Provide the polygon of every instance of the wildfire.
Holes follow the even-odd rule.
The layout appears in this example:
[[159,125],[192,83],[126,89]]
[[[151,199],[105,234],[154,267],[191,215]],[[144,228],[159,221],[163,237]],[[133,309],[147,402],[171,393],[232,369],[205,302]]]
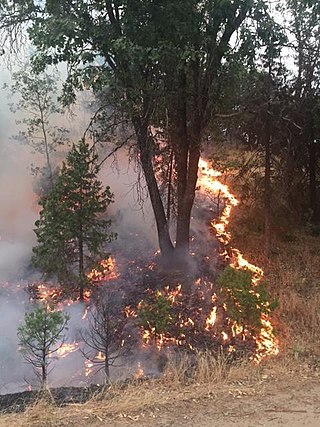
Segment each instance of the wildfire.
[[[154,291],[155,298],[159,298],[159,307],[166,313],[167,306],[163,302],[164,298],[173,310],[174,315],[171,319],[171,313],[168,314],[168,320],[174,324],[171,333],[164,333],[163,325],[154,326],[150,324],[142,330],[143,347],[152,344],[160,351],[166,345],[186,346],[191,349],[197,348],[193,341],[188,339],[190,335],[198,336],[203,333],[208,340],[214,341],[231,353],[235,352],[239,343],[246,340],[249,336],[249,331],[242,325],[228,318],[228,308],[225,302],[219,304],[218,294],[214,293],[214,284],[206,277],[200,277],[194,281],[195,294],[198,298],[191,314],[187,311],[181,285],[179,284],[174,288],[168,286],[161,290]],[[255,287],[262,280],[264,273],[262,269],[247,261],[239,250],[231,246],[231,233],[227,230],[232,210],[239,202],[226,185],[217,180],[222,174],[210,168],[207,162],[201,159],[199,166],[199,176],[198,183],[202,192],[206,194],[218,194],[224,201],[224,208],[218,220],[212,220],[211,228],[223,246],[224,251],[221,255],[228,261],[231,267],[240,270],[248,270],[252,275],[252,293],[258,295]],[[274,334],[272,324],[268,314],[262,314],[260,319],[261,325],[259,332],[254,336],[250,335],[251,342],[256,345],[254,360],[258,363],[266,356],[276,355],[279,351],[279,344]],[[87,279],[92,283],[104,282],[117,279],[119,275],[114,257],[101,260],[98,268],[92,269],[87,275]],[[53,301],[61,300],[62,291],[51,287],[45,284],[38,284],[35,289],[37,299],[48,304]],[[79,349],[79,342],[63,344],[55,354],[60,358],[66,357]],[[102,353],[97,353],[94,360],[85,360],[84,373],[87,378],[93,373],[94,363],[99,361],[103,362],[105,357]],[[135,318],[139,316],[139,310],[143,308],[144,301],[141,301],[135,309],[130,306],[125,307],[125,315],[129,318]],[[145,375],[139,361],[134,377],[139,378]],[[65,301],[57,304],[55,308],[59,310],[74,301]],[[87,316],[89,307],[87,304],[82,317],[84,322]],[[155,269],[156,264],[152,262],[147,266],[150,271]],[[92,292],[88,289],[84,295],[89,300]],[[206,260],[210,262],[210,257],[206,255]]]
[[93,362],[92,362],[88,360],[86,360],[85,363],[85,376],[88,377],[92,374],[93,370],[93,366],[94,366]]
[[144,375],[144,371],[142,367],[141,366],[141,362],[138,362],[137,368],[134,374],[133,375],[135,379],[138,379],[143,377]]
[[213,308],[209,316],[206,320],[205,325],[205,329],[208,330],[214,326],[216,322],[217,316],[217,307],[213,307]]
[[75,342],[73,343],[65,343],[58,349],[56,353],[60,358],[64,358],[70,354],[78,350],[79,346],[79,343]]
[[[211,227],[215,230],[218,240],[224,245],[230,244],[231,236],[227,229],[230,219],[231,212],[233,207],[237,206],[239,202],[236,198],[230,191],[227,185],[221,183],[216,179],[219,175],[219,172],[213,170],[209,167],[207,162],[200,158],[199,166],[200,168],[200,176],[198,181],[201,187],[207,192],[211,192],[216,193],[217,191],[221,192],[223,197],[226,201],[225,207],[219,220],[211,222]],[[261,325],[260,334],[254,337],[256,344],[256,348],[255,361],[260,362],[264,356],[276,355],[279,351],[279,344],[277,338],[274,336],[273,327],[269,318],[265,314],[261,314]],[[247,270],[252,274],[252,292],[255,292],[255,287],[263,277],[263,270],[247,261],[241,252],[236,248],[231,247],[228,252],[224,251],[222,255],[229,260],[231,254],[230,266],[236,269]],[[243,333],[243,328],[235,323],[232,328],[233,336]],[[223,332],[223,339],[228,340],[227,334]],[[212,312],[210,316],[214,316]]]
[[87,277],[90,282],[108,281],[110,280],[117,279],[119,276],[117,272],[116,266],[115,259],[111,257],[107,257],[109,258],[99,261],[99,268],[93,268],[90,273],[87,274]]

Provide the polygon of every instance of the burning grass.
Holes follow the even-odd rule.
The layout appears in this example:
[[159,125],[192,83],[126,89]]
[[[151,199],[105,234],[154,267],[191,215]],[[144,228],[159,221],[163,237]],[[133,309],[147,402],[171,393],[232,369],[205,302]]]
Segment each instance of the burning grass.
[[250,228],[251,221],[250,212],[246,211],[244,207],[238,207],[231,222],[232,233],[235,237],[237,246],[247,254],[249,259],[263,267],[269,292],[278,300],[279,305],[273,317],[276,331],[281,343],[282,352],[293,354],[295,358],[308,357],[310,361],[320,356],[320,349],[318,344],[320,339],[320,241],[318,237],[312,236],[305,230],[299,232],[289,231],[286,236],[274,234],[271,259],[266,259],[261,248],[263,244],[263,235]]

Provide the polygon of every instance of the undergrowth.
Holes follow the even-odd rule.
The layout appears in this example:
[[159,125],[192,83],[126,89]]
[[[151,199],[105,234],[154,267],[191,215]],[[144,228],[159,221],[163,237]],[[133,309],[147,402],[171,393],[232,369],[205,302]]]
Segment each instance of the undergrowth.
[[278,233],[275,227],[272,238],[272,248],[270,258],[266,258],[263,251],[264,243],[263,233],[252,227],[253,221],[251,216],[256,214],[247,210],[245,206],[241,206],[235,209],[231,223],[231,232],[235,239],[235,244],[242,252],[246,254],[246,258],[264,270],[268,293],[278,301],[278,307],[273,315],[273,323],[280,340],[281,352],[289,352],[296,358],[307,357],[311,358],[310,362],[317,360],[320,356],[320,349],[318,343],[320,339],[320,239],[310,234],[307,229],[301,230],[288,229],[286,233]]

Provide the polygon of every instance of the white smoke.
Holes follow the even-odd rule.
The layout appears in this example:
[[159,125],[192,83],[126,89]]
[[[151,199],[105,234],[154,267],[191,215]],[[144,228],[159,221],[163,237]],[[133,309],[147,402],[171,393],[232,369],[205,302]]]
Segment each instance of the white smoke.
[[[2,101],[0,109],[0,279],[0,310],[1,314],[0,331],[0,394],[21,391],[36,383],[30,364],[25,363],[18,348],[17,328],[23,321],[25,312],[30,309],[29,295],[25,290],[28,284],[41,276],[30,267],[32,248],[36,243],[34,225],[39,213],[38,198],[34,191],[35,179],[30,172],[30,164],[43,165],[41,156],[32,154],[29,147],[10,138],[19,131],[16,121],[17,117],[11,111],[6,101],[7,91],[1,88]],[[157,248],[156,232],[149,201],[145,202],[142,210],[138,202],[138,196],[134,185],[138,178],[138,173],[133,164],[129,162],[126,152],[123,150],[118,153],[118,169],[113,166],[113,158],[106,161],[101,170],[101,179],[105,185],[109,185],[115,197],[115,203],[108,208],[113,220],[112,230],[118,233],[117,249],[122,245],[127,245],[127,236],[140,235],[153,248]],[[49,383],[53,386],[78,385],[97,380],[84,377],[84,360],[79,350],[64,358],[55,361],[55,367],[49,377]],[[82,136],[90,117],[89,112],[77,110],[75,115],[66,115],[64,126],[71,128],[71,139],[76,141]],[[70,315],[70,324],[66,340],[71,343],[79,338],[79,329],[86,326],[82,319],[84,308],[81,304],[75,304],[67,309]],[[0,88],[6,83],[10,83],[10,73],[3,68],[0,72]],[[66,148],[54,158],[59,163],[65,157]],[[136,251],[135,242],[132,237],[130,243]],[[112,253],[112,244],[109,251]]]

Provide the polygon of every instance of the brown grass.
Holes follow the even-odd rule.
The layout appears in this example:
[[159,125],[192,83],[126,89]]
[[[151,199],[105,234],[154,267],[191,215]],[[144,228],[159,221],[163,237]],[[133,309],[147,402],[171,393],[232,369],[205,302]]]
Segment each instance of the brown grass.
[[273,234],[272,253],[270,259],[266,258],[263,251],[264,242],[262,234],[254,231],[251,227],[252,223],[247,213],[238,208],[237,219],[232,220],[232,230],[236,238],[236,244],[251,262],[255,263],[264,269],[266,282],[271,295],[279,301],[279,307],[274,314],[274,323],[282,345],[282,351],[292,352],[295,358],[299,357],[320,356],[320,349],[318,345],[320,338],[320,238],[309,235],[305,232],[296,232],[289,229],[287,234],[282,233],[280,237]]
[[[137,380],[124,389],[116,385],[111,386],[103,393],[92,398],[89,402],[79,405],[70,405],[65,408],[59,408],[47,400],[40,400],[28,408],[25,413],[4,415],[0,416],[0,427],[14,426],[18,427],[23,426],[37,427],[70,426],[77,425],[77,427],[91,425],[102,420],[113,418],[124,418],[133,419],[143,412],[154,411],[164,406],[171,405],[174,400],[178,404],[183,401],[193,399],[200,399],[205,396],[214,395],[227,384],[231,384],[230,379],[239,378],[243,380],[248,379],[248,370],[241,364],[230,366],[223,355],[214,356],[207,351],[194,356],[183,355],[179,357],[169,356],[169,362],[163,376],[159,379],[153,379],[141,382]],[[259,377],[258,372],[260,368],[251,365],[250,379]]]
[[149,416],[153,417],[160,411],[167,408],[177,409],[188,402],[199,402],[203,399],[213,399],[216,405],[232,396],[236,397],[244,395],[259,395],[263,393],[265,387],[272,382],[280,381],[282,384],[291,379],[300,377],[307,372],[306,366],[301,365],[299,361],[286,354],[258,366],[246,362],[230,365],[223,356],[216,357],[209,353],[199,353],[196,358],[191,360],[187,355],[179,359],[172,357],[164,374],[160,379],[152,379],[141,382],[134,382],[125,388],[115,385],[111,386],[101,395],[93,396],[91,400],[84,404],[75,404],[64,407],[57,407],[48,400],[40,400],[30,407],[22,414],[0,414],[0,427],[58,427],[71,426],[82,427],[103,425],[122,426],[128,422],[139,421],[140,417]]

